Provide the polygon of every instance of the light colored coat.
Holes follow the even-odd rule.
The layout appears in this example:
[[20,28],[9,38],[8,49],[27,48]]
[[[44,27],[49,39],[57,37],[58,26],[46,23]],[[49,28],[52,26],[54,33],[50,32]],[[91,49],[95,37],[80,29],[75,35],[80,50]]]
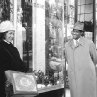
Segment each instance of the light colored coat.
[[71,40],[65,44],[65,55],[67,60],[68,66],[68,71],[69,83],[70,87],[71,97],[97,97],[96,94],[96,75],[95,66],[97,62],[97,55],[96,48],[93,42],[83,37],[81,37],[79,41],[79,43],[75,48],[73,41],[74,40]]

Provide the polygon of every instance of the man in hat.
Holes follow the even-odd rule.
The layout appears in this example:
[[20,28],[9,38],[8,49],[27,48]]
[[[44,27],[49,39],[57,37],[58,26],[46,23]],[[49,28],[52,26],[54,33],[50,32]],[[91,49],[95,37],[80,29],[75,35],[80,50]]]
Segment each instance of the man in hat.
[[65,44],[65,57],[68,64],[68,74],[69,82],[71,97],[97,97],[96,94],[96,74],[95,67],[97,63],[97,55],[96,48],[94,44],[91,40],[86,39],[84,36],[84,23],[78,22],[76,23],[75,23],[72,33],[72,35],[73,39],[72,39]]

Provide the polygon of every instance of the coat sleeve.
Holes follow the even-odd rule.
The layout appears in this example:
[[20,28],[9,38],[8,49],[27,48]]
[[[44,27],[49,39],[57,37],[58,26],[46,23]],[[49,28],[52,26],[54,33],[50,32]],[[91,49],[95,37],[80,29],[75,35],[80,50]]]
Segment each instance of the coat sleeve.
[[19,52],[17,48],[14,49],[16,49],[15,51],[16,53],[14,54],[18,56],[15,57],[14,63],[15,61],[17,67],[16,69],[19,71],[26,72],[28,71],[28,67],[27,64],[24,63],[20,56]]
[[90,55],[95,65],[97,64],[97,51],[95,46],[94,43],[91,43],[89,47]]
[[14,55],[10,55],[12,54],[7,50],[0,46],[0,71],[12,70],[15,71],[27,72],[28,70],[27,65],[26,67],[26,63],[25,65],[24,63],[21,58],[20,59],[19,53],[17,49],[16,48],[14,53],[13,51]]

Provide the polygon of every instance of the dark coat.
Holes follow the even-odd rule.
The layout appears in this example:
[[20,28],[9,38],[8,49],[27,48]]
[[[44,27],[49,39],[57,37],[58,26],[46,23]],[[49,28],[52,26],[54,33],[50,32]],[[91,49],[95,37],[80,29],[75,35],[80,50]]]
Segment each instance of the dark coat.
[[3,41],[0,41],[0,97],[6,97],[5,94],[5,80],[6,82],[5,75],[5,71],[8,70],[19,71],[26,72],[27,70],[26,66],[24,65],[22,60],[21,59],[18,51],[16,47],[15,47],[11,44],[9,44]]

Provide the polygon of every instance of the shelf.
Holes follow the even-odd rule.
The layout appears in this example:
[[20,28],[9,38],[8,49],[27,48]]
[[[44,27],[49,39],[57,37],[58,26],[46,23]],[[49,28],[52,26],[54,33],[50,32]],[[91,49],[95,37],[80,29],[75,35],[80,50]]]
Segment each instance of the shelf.
[[64,84],[59,84],[57,85],[51,86],[38,89],[38,93],[42,93],[51,91],[59,89],[64,88]]

